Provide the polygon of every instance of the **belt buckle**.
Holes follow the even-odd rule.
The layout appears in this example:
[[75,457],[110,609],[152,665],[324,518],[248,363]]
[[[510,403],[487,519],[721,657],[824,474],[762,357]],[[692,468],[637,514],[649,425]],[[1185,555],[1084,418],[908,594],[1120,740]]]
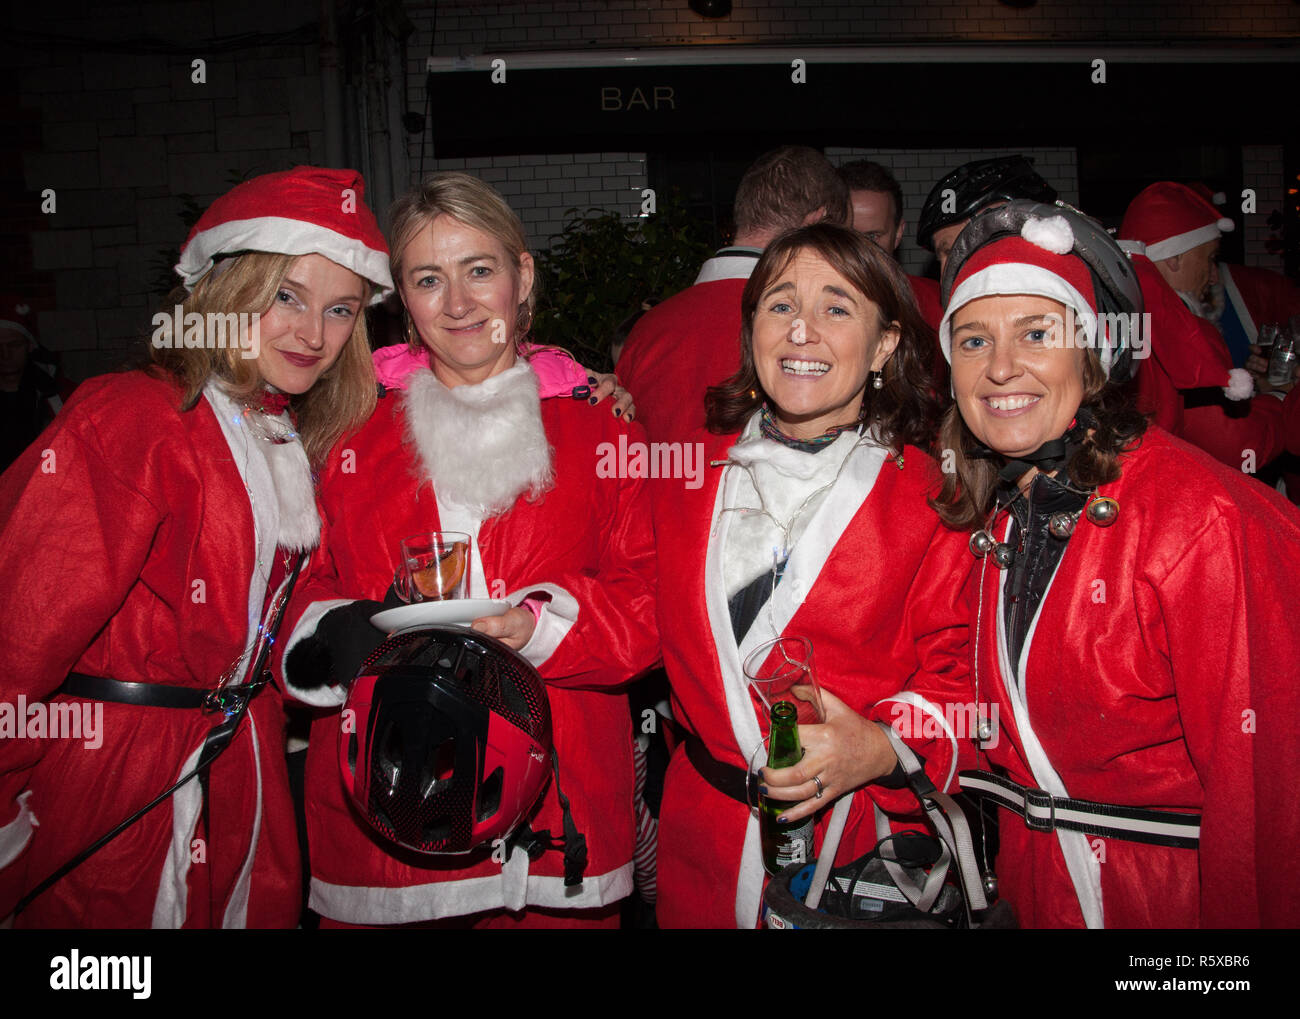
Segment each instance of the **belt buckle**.
[[226,685],[209,691],[205,696],[201,710],[205,715],[223,711],[228,718],[242,711],[247,703],[267,684],[268,679],[264,678],[258,682]]
[[[1025,810],[1024,819],[1026,827],[1032,831],[1051,832],[1055,830],[1055,805],[1054,798],[1044,790],[1039,788],[1024,788]],[[1032,809],[1040,810],[1047,808],[1049,817],[1045,820],[1040,820],[1032,815]]]
[[229,716],[241,708],[242,694],[238,691],[243,688],[222,687],[207,692],[204,697],[201,710],[203,714],[210,714],[222,712]]

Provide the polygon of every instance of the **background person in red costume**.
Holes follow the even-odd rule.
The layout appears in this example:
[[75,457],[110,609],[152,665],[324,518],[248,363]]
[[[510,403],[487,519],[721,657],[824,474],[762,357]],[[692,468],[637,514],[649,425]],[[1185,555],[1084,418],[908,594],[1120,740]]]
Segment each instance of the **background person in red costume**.
[[[1233,223],[1190,187],[1171,182],[1157,182],[1144,189],[1128,206],[1118,235],[1139,273],[1147,310],[1151,315],[1151,350],[1136,374],[1137,406],[1158,425],[1199,447],[1230,467],[1251,472],[1262,468],[1283,451],[1281,402],[1270,395],[1254,395],[1254,382],[1243,368],[1237,367],[1222,334],[1209,317],[1209,302],[1218,279],[1216,258],[1221,232],[1233,230]],[[1253,452],[1253,460],[1244,460],[1247,449]]]
[[640,420],[653,440],[680,441],[705,424],[704,398],[707,390],[732,374],[739,358],[740,296],[763,248],[778,235],[804,224],[824,220],[844,224],[851,218],[847,186],[821,153],[806,146],[784,146],[761,155],[743,175],[734,201],[735,239],[705,263],[694,285],[656,305],[637,321],[627,339],[617,365],[617,373],[637,398]]
[[[103,719],[95,738],[0,738],[0,915],[59,867],[192,769],[216,716],[200,713],[197,700],[230,670],[245,669],[269,593],[277,589],[294,552],[316,546],[320,531],[310,471],[341,432],[366,420],[376,389],[362,312],[391,285],[385,246],[355,171],[302,168],[246,181],[215,202],[193,228],[177,267],[188,291],[175,294],[153,335],[153,368],[90,380],[80,386],[53,423],[0,480],[0,702],[12,709],[19,698]],[[299,866],[284,756],[284,715],[278,693],[267,687],[257,694],[231,745],[211,767],[205,790],[194,780],[31,902],[18,925],[63,927],[294,926],[299,912]],[[211,315],[260,314],[256,338],[232,327],[221,346],[215,345]],[[90,696],[61,693],[72,672],[92,679]],[[160,705],[164,694],[196,701],[187,708]]]
[[[338,769],[339,712],[325,710],[314,724],[308,752],[306,800],[312,877],[310,905],[331,924],[380,925],[433,921],[470,926],[618,926],[618,902],[631,893],[634,827],[631,725],[624,696],[611,690],[653,664],[657,651],[650,514],[642,481],[597,476],[600,446],[643,437],[640,429],[579,399],[539,399],[537,376],[517,352],[531,322],[533,266],[518,219],[493,188],[466,174],[434,174],[396,203],[391,214],[395,278],[408,316],[408,334],[428,345],[431,364],[406,375],[404,392],[385,395],[371,420],[332,452],[322,473],[320,496],[329,537],[321,571],[297,593],[288,617],[285,674],[291,690],[318,707],[336,707],[363,657],[384,637],[369,621],[392,584],[404,537],[435,530],[465,531],[473,538],[472,596],[506,597],[515,605],[503,615],[474,620],[474,627],[518,649],[547,679],[561,782],[590,853],[582,884],[566,888],[562,853],[550,850],[534,861],[517,848],[503,865],[490,846],[464,857],[417,857],[387,845],[357,816],[344,796]],[[530,823],[535,830],[562,831],[560,803],[552,783]]]
[[787,816],[795,820],[858,790],[839,855],[842,863],[868,852],[875,842],[872,804],[913,824],[920,808],[894,772],[898,761],[875,720],[920,719],[939,737],[925,742],[907,725],[937,787],[953,782],[959,746],[947,706],[966,699],[966,629],[960,608],[961,582],[972,566],[963,543],[923,507],[938,483],[939,469],[921,449],[928,445],[938,413],[929,367],[933,340],[900,269],[870,241],[842,227],[821,224],[790,232],[769,245],[744,289],[740,371],[709,394],[710,433],[698,433],[705,464],[719,461],[699,488],[668,479],[655,485],[655,516],[660,582],[659,624],[676,719],[689,731],[668,768],[660,819],[658,918],[663,927],[754,927],[764,883],[758,824],[745,801],[746,768],[766,728],[747,689],[741,665],[754,648],[783,634],[811,639],[827,712],[826,724],[799,727],[806,756],[801,765],[767,774],[770,796],[791,803]]
[[[1288,596],[1300,556],[1300,515],[1279,496],[1144,421],[1115,388],[1130,355],[1099,323],[1098,311],[1141,308],[1132,267],[1097,223],[1051,207],[1014,202],[975,218],[956,243],[943,284],[947,305],[939,339],[952,362],[955,398],[939,441],[957,454],[937,507],[949,524],[974,533],[970,546],[983,560],[970,590],[975,695],[998,703],[1001,731],[982,757],[1004,777],[962,776],[963,790],[996,791],[1023,814],[1026,789],[1033,791],[1032,824],[1003,811],[997,869],[1002,891],[1025,927],[1285,927],[1300,924],[1300,879],[1286,863],[1300,834],[1300,806],[1291,790],[1300,762],[1294,727],[1300,701],[1290,665],[1300,656],[1300,627]],[[1061,325],[1071,317],[1083,328],[1083,343]],[[1075,820],[1102,825],[1101,835],[1070,827]]]

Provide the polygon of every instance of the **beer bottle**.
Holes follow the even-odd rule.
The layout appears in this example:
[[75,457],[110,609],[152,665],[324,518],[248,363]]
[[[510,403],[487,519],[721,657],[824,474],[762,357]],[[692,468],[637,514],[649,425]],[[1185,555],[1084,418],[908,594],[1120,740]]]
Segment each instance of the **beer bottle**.
[[[784,810],[795,805],[795,801],[774,801],[762,796],[760,806],[760,830],[764,865],[769,874],[775,875],[790,864],[810,862],[813,856],[813,817],[782,824],[776,820]],[[768,768],[784,768],[798,763],[804,754],[798,737],[796,705],[788,701],[777,701],[771,709],[770,724]]]

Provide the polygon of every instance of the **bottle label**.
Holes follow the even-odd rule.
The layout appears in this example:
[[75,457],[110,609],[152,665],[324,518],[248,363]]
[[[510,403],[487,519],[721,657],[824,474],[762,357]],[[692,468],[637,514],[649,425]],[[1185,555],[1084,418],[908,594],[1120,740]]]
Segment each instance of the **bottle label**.
[[813,842],[813,822],[810,816],[799,826],[783,832],[778,832],[776,840],[776,861],[778,870],[794,863],[805,863],[811,861]]

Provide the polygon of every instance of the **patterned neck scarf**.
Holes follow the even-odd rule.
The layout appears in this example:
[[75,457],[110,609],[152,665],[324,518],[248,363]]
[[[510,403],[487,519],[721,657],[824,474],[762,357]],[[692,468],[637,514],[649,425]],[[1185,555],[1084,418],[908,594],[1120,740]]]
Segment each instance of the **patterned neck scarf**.
[[764,403],[761,409],[760,422],[760,430],[763,437],[790,448],[805,452],[816,453],[830,445],[843,433],[860,427],[858,422],[832,427],[820,436],[808,440],[792,438],[781,432],[771,413],[768,405]]

